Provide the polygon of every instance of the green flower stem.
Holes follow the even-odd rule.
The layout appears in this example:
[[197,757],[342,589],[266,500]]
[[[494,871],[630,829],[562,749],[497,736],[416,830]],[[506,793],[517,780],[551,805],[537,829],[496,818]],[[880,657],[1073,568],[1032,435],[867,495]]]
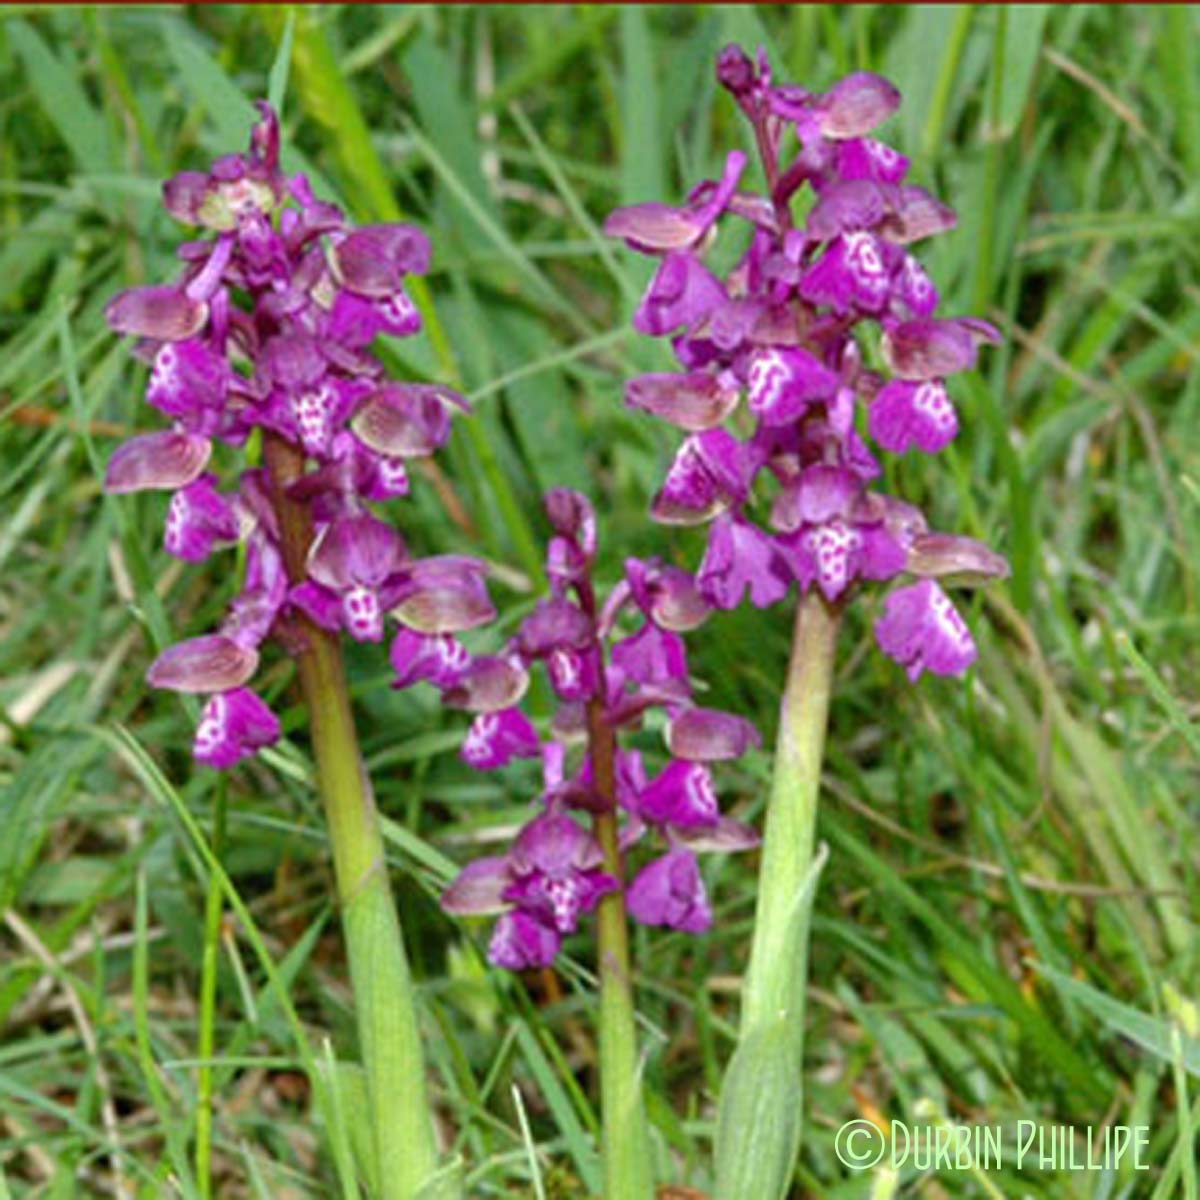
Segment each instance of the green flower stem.
[[[414,991],[389,882],[380,824],[371,786],[362,766],[338,639],[307,621],[299,622],[306,646],[297,656],[298,671],[309,714],[319,784],[329,828],[368,1092],[382,1200],[412,1200],[436,1168],[437,1160]],[[308,508],[289,499],[284,489],[303,470],[302,454],[280,438],[269,434],[265,442],[265,459],[271,476],[286,568],[292,581],[303,580],[312,531]]]
[[[598,904],[597,919],[598,972],[600,983],[599,1042],[604,1188],[604,1200],[652,1200],[651,1166],[641,1091],[629,950],[628,924],[623,890],[606,895]],[[601,702],[595,699],[588,707],[589,747],[596,791],[614,806],[594,815],[593,830],[603,852],[604,870],[623,883],[624,873],[615,806],[615,737],[605,719]]]
[[716,1200],[780,1200],[787,1193],[799,1147],[802,1126],[803,1056],[807,963],[812,894],[820,864],[813,856],[819,788],[840,612],[813,589],[799,601],[786,684],[782,700],[770,798],[765,821],[753,940],[744,986],[740,1041],[724,1083],[718,1120]]
[[[223,897],[220,882],[215,875],[210,875],[206,900],[200,1000],[200,1022],[197,1054],[199,1060],[195,1122],[195,1160],[198,1188],[201,1200],[212,1200],[213,1071],[211,1063],[215,1046],[215,1018]],[[219,859],[223,855],[227,818],[227,778],[222,774],[215,788],[212,821],[211,847],[213,855]]]

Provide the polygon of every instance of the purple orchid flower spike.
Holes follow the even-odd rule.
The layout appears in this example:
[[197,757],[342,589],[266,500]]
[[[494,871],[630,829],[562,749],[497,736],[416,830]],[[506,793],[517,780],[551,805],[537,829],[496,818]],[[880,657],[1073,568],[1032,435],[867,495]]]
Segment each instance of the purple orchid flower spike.
[[[595,511],[583,495],[561,487],[546,494],[545,507],[553,532],[546,552],[551,594],[525,618],[500,660],[525,672],[542,665],[560,705],[544,736],[513,701],[479,711],[464,740],[460,757],[477,770],[495,770],[519,758],[542,757],[544,777],[538,812],[520,831],[509,854],[470,863],[442,896],[443,909],[455,915],[498,915],[488,954],[494,964],[516,970],[549,965],[584,914],[625,891],[626,861],[652,832],[665,843],[665,854],[642,866],[628,892],[630,916],[645,923],[699,933],[712,920],[695,854],[749,849],[758,842],[752,829],[721,815],[711,762],[735,758],[759,743],[757,731],[738,717],[694,705],[683,634],[702,625],[712,610],[690,573],[656,560],[627,559],[624,575],[601,604],[591,575],[597,549]],[[667,715],[669,762],[649,781],[640,754],[619,746],[624,732],[638,728],[654,708]],[[413,672],[443,660],[408,632],[396,667]],[[581,734],[587,743],[571,774],[565,769]],[[592,818],[590,833],[576,818],[576,813]]]
[[[846,609],[882,584],[874,641],[915,682],[922,674],[961,675],[976,658],[976,645],[944,587],[979,584],[1007,573],[1005,560],[974,540],[931,531],[918,508],[881,490],[881,453],[934,455],[946,449],[967,423],[953,398],[952,375],[975,368],[981,347],[1000,339],[987,321],[942,313],[939,290],[917,257],[920,243],[955,227],[955,211],[907,178],[911,162],[876,136],[901,103],[900,91],[878,75],[858,71],[822,91],[775,81],[764,50],[754,59],[733,45],[717,58],[717,78],[751,125],[766,187],[754,195],[741,157],[719,182],[703,181],[680,208],[645,202],[610,214],[604,230],[659,263],[631,321],[637,332],[667,340],[679,367],[627,380],[625,404],[679,429],[683,435],[649,511],[658,523],[703,528],[706,540],[694,581],[699,598],[711,608],[771,607],[798,593],[765,823],[753,937],[743,987],[741,1039],[717,1120],[722,1131],[753,1128],[772,1112],[749,1168],[737,1138],[717,1137],[716,1194],[750,1200],[788,1194],[800,1135],[797,1085],[803,1071],[804,975],[811,898],[819,870],[816,817],[838,631]],[[743,845],[752,832],[720,815],[713,800],[713,767],[757,744],[757,733],[738,718],[675,698],[666,704],[669,766],[636,790],[629,811],[640,827],[662,833],[669,849],[640,869],[625,893],[634,919],[689,932],[713,920],[695,855],[702,849]],[[683,684],[671,642],[650,637],[614,652],[612,662],[645,687]],[[719,274],[708,255],[714,244],[741,257]],[[720,244],[729,224],[740,226],[737,243]]]
[[[304,622],[366,642],[383,641],[389,616],[401,626],[391,650],[399,687],[426,680],[446,693],[466,691],[472,705],[519,694],[502,672],[478,669],[453,635],[492,619],[482,564],[460,556],[415,560],[398,532],[370,506],[409,493],[406,462],[433,454],[450,437],[453,413],[467,410],[463,398],[439,384],[390,382],[370,346],[376,335],[407,336],[420,330],[420,317],[405,289],[405,280],[429,269],[430,245],[423,232],[405,224],[352,227],[338,208],[317,199],[304,176],[287,177],[280,167],[278,121],[262,103],[247,153],[222,157],[207,171],[184,171],[163,185],[164,205],[175,218],[209,235],[181,246],[182,273],[175,282],[132,288],[109,301],[105,317],[116,332],[140,338],[137,353],[151,364],[145,399],[170,421],[170,428],[133,437],[112,454],[104,483],[108,492],[168,491],[164,545],[170,554],[194,563],[244,538],[249,544],[244,585],[220,631],[170,647],[151,667],[148,680],[157,687],[208,695],[193,747],[198,762],[227,769],[279,737],[279,722],[248,686],[271,636],[292,650],[304,643]],[[235,450],[257,429],[298,464],[284,485],[270,470],[253,469],[225,482],[224,448]],[[279,511],[284,502],[302,506],[313,529],[306,558],[287,572]],[[524,752],[519,739],[499,754]]]
[[[854,73],[822,93],[773,82],[764,54],[756,62],[735,46],[720,54],[716,76],[754,126],[769,185],[767,195],[755,197],[742,187],[747,165],[740,153],[731,154],[720,183],[702,182],[682,209],[649,202],[611,213],[604,229],[638,252],[659,256],[659,266],[633,318],[638,332],[670,339],[682,372],[645,374],[626,383],[625,403],[680,428],[686,436],[650,509],[656,521],[708,527],[707,546],[695,581],[710,606],[731,609],[748,597],[758,608],[784,601],[794,585],[841,605],[867,583],[917,576],[910,547],[884,521],[885,498],[870,489],[881,469],[859,434],[860,423],[884,452],[937,454],[956,437],[962,425],[945,379],[974,366],[980,345],[999,340],[997,331],[983,320],[939,316],[939,293],[909,246],[954,226],[954,211],[905,179],[909,161],[872,135],[901,103],[896,87],[875,74]],[[750,247],[722,280],[703,261],[722,221],[748,222]],[[914,674],[912,652],[894,616],[884,615],[878,645]],[[973,655],[932,651],[928,669],[951,674],[965,669]],[[919,620],[909,594],[933,605],[932,591],[918,583],[887,610]],[[790,201],[806,182],[815,199],[801,224],[792,213]],[[753,430],[748,440],[729,428],[743,395]],[[768,510],[758,498],[761,476],[774,476],[776,495]],[[863,366],[872,342],[888,374]],[[1008,569],[994,554],[982,574],[996,578]],[[925,612],[929,629],[950,626]]]

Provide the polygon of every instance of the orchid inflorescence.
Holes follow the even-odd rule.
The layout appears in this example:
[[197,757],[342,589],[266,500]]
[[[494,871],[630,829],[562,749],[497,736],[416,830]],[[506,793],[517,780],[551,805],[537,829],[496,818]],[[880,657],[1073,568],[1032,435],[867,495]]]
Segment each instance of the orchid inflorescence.
[[[555,488],[544,501],[554,532],[547,548],[550,593],[521,624],[506,653],[524,671],[542,663],[558,705],[545,740],[516,705],[477,715],[463,744],[462,757],[479,770],[494,770],[519,757],[542,758],[544,781],[539,813],[519,830],[509,853],[471,862],[442,896],[443,908],[456,915],[499,914],[490,943],[489,960],[512,970],[550,964],[558,953],[564,935],[575,932],[580,914],[591,911],[604,896],[623,889],[629,914],[638,922],[696,933],[710,927],[712,916],[695,852],[743,850],[758,843],[753,829],[720,814],[710,763],[736,758],[760,739],[752,726],[742,718],[694,704],[683,633],[701,625],[711,612],[687,571],[655,561],[627,560],[622,578],[601,605],[591,576],[596,549],[595,516],[590,502],[578,492]],[[627,853],[653,830],[667,849],[643,866],[628,885],[606,869],[600,840],[571,814],[619,818],[618,844]],[[619,735],[640,727],[648,711],[666,712],[665,738],[671,761],[649,779],[639,750],[620,747]],[[621,632],[630,618],[638,627]]]
[[[901,95],[888,81],[870,73],[851,74],[824,94],[773,82],[765,51],[755,63],[734,45],[719,55],[717,75],[752,125],[768,186],[765,196],[739,187],[749,159],[740,149],[728,153],[722,179],[698,184],[682,208],[647,202],[614,211],[604,227],[636,251],[659,256],[660,263],[634,315],[634,326],[644,334],[668,338],[683,372],[646,374],[628,381],[625,401],[680,428],[687,434],[653,503],[654,519],[669,524],[710,526],[696,581],[704,601],[723,610],[737,606],[746,595],[760,609],[784,599],[794,583],[839,604],[863,580],[916,579],[890,592],[875,628],[877,642],[915,678],[923,672],[961,674],[976,656],[973,638],[937,580],[978,581],[1007,573],[1005,560],[973,539],[933,533],[917,507],[871,489],[882,469],[856,425],[861,405],[869,438],[884,451],[937,453],[954,438],[960,425],[944,377],[973,366],[979,343],[999,340],[995,328],[979,319],[934,317],[940,295],[908,245],[954,226],[956,214],[922,188],[904,183],[909,160],[868,134],[897,109]],[[702,260],[726,214],[749,223],[749,248],[722,280]],[[764,527],[753,493],[764,473],[775,481]],[[813,196],[806,216],[797,224],[791,203],[806,183]],[[882,371],[863,361],[877,347]],[[789,127],[798,143],[783,156]],[[741,439],[726,427],[741,421]],[[749,416],[736,412],[744,394]]]
[[[408,459],[429,455],[449,437],[452,408],[466,408],[461,396],[437,385],[390,382],[369,347],[376,335],[409,336],[421,328],[421,316],[403,288],[405,275],[427,271],[431,249],[423,233],[404,223],[353,228],[337,207],[316,199],[304,174],[287,177],[280,169],[278,122],[272,108],[261,102],[248,154],[220,157],[207,173],[184,171],[163,185],[164,204],[171,216],[215,235],[180,246],[183,274],[175,283],[131,288],[111,300],[105,315],[113,330],[138,337],[136,354],[151,365],[145,399],[172,420],[171,430],[136,436],[116,450],[107,468],[107,491],[170,490],[164,546],[184,561],[204,561],[216,546],[247,541],[243,584],[219,631],[171,646],[151,666],[147,678],[155,687],[208,695],[192,747],[197,760],[224,769],[279,738],[280,722],[247,685],[256,672],[263,642],[273,634],[290,649],[303,645],[305,622],[367,642],[384,638],[384,615],[392,612],[403,625],[393,660],[419,654],[424,664],[407,673],[439,680],[465,664],[440,662],[451,634],[492,619],[481,563],[457,555],[414,560],[399,533],[369,507],[409,493]],[[222,491],[211,467],[215,443],[240,448],[256,433],[289,448],[301,470],[283,482],[258,465],[240,472],[234,490]],[[286,566],[280,519],[280,490],[302,507],[313,535],[299,572]]]

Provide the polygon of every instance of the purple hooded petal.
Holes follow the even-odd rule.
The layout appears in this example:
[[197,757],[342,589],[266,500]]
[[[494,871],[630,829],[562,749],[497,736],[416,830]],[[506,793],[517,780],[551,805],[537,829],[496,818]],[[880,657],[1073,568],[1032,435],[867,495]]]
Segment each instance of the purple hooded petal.
[[158,656],[147,671],[147,682],[153,687],[187,693],[203,693],[224,692],[239,688],[251,678],[257,669],[259,658],[256,650],[241,644],[221,633],[187,640],[170,647]]
[[216,542],[234,542],[239,534],[239,523],[231,504],[215,490],[215,476],[204,475],[177,492],[170,503],[166,519],[164,543],[168,552],[186,561],[198,562],[207,558]]
[[424,635],[402,627],[392,642],[389,653],[391,663],[397,675],[392,682],[392,688],[404,688],[424,679],[442,690],[455,685],[470,665],[470,655],[460,642],[448,635]]
[[748,589],[754,607],[766,608],[781,600],[791,588],[791,571],[772,538],[754,525],[738,517],[727,514],[717,518],[710,527],[708,545],[697,575],[697,584],[704,599],[719,609],[733,609],[741,603]]
[[930,318],[921,318],[895,324],[885,331],[881,343],[882,354],[892,373],[900,379],[918,381],[934,379],[973,367],[977,353],[977,338],[987,337],[964,319],[939,320]]
[[165,431],[136,437],[120,445],[109,460],[103,489],[111,495],[146,490],[164,490],[184,487],[194,481],[204,472],[211,454],[211,444],[208,438],[184,432]]
[[350,423],[352,429],[361,442],[380,454],[402,458],[427,456],[446,442],[450,434],[449,404],[465,410],[466,401],[452,390],[436,385],[404,384],[387,384],[364,402]]
[[513,877],[507,857],[482,857],[468,864],[442,894],[438,902],[444,911],[455,916],[470,916],[489,915],[503,912],[510,907],[503,897],[503,892],[511,884]]
[[495,713],[512,707],[520,701],[528,687],[529,679],[524,669],[507,658],[481,656],[475,658],[443,693],[443,703],[449,707],[459,708],[476,713]]
[[720,280],[689,252],[666,254],[650,283],[634,315],[633,322],[635,329],[644,334],[658,336],[672,332],[681,326],[694,327],[729,299]]
[[698,933],[707,930],[712,925],[712,914],[695,855],[688,849],[677,848],[643,868],[628,889],[626,900],[630,916],[641,924],[668,927],[687,932]]
[[336,242],[330,253],[330,264],[337,279],[344,287],[361,294],[374,297],[386,297],[399,290],[405,274],[424,274],[429,270],[431,250],[428,238],[415,227],[402,224],[362,226]]
[[532,613],[521,623],[516,636],[516,646],[524,657],[536,659],[546,657],[552,650],[562,647],[581,649],[589,645],[595,638],[594,623],[576,604],[564,598],[553,598],[538,603]]
[[603,231],[607,236],[621,239],[631,248],[641,252],[652,253],[688,249],[706,232],[703,222],[690,210],[653,202],[648,202],[617,209],[610,214],[604,222]]
[[642,684],[653,684],[668,680],[686,680],[688,672],[686,646],[679,635],[660,628],[647,620],[640,631],[615,643],[611,650],[611,662],[630,679]]
[[707,762],[738,758],[750,748],[761,746],[761,737],[753,725],[745,719],[717,710],[690,707],[673,719],[668,726],[666,739],[668,748],[674,757],[696,762]]
[[677,760],[672,762],[638,794],[634,802],[635,811],[647,823],[659,825],[666,824],[686,829],[716,826],[720,817],[719,806],[710,770],[700,762]]
[[728,205],[747,163],[747,157],[741,150],[728,153],[723,178],[716,184],[706,185],[711,194],[704,202],[684,208],[676,208],[660,203],[650,202],[618,209],[609,215],[604,224],[605,235],[622,239],[633,249],[650,254],[688,249],[700,240]]
[[510,708],[496,712],[479,714],[472,723],[462,744],[460,757],[476,770],[489,771],[505,766],[515,758],[535,758],[541,753],[541,743],[536,729],[518,708]]
[[901,186],[893,193],[888,213],[879,226],[879,233],[891,242],[906,244],[950,230],[957,225],[957,215],[954,210],[922,188],[914,186]]
[[146,398],[149,403],[168,415],[186,420],[201,421],[207,410],[219,410],[225,402],[232,373],[224,357],[218,354],[204,341],[195,338],[163,344],[155,356],[147,387]]
[[548,812],[526,824],[517,836],[512,847],[511,858],[515,872],[519,875],[540,872],[557,876],[591,869],[602,863],[603,855],[600,847],[593,836],[571,817],[563,813]]
[[328,363],[317,338],[309,334],[296,330],[274,335],[262,347],[257,363],[268,379],[286,392],[298,392],[314,388],[327,370]]
[[686,374],[649,374],[633,378],[626,385],[625,402],[628,406],[651,413],[688,432],[698,432],[719,426],[735,408],[739,398],[737,390],[724,385],[718,376],[703,372],[694,372]]
[[895,590],[886,598],[884,614],[874,628],[880,649],[905,668],[910,679],[915,681],[925,669],[937,675],[960,675],[975,661],[977,652],[972,636],[948,597],[936,583],[929,579]]
[[734,503],[746,498],[754,471],[749,448],[721,428],[688,437],[680,447],[660,491],[652,504],[652,514],[659,522],[673,524],[696,524],[705,522]]
[[881,390],[869,408],[869,429],[874,440],[885,449],[895,453],[903,453],[914,445],[928,453],[937,453],[953,440],[959,429],[957,416],[941,378],[920,381],[892,380]]
[[391,613],[403,624],[424,634],[458,633],[490,622],[497,614],[488,595],[484,578],[486,569],[483,563],[465,556],[447,555],[427,558],[413,563],[407,568],[404,589]]
[[880,76],[867,72],[856,72],[845,77],[821,97],[819,108],[821,133],[826,137],[836,139],[861,137],[883,122],[897,110],[901,101],[900,92],[892,83]]
[[863,493],[862,481],[848,468],[819,464],[807,468],[778,494],[772,510],[772,521],[776,528],[790,532],[804,525],[821,524],[848,513],[854,501]]
[[887,207],[883,190],[872,180],[861,179],[834,183],[823,189],[818,200],[806,218],[804,228],[809,239],[816,242],[829,241],[841,235],[874,229],[884,217]]
[[192,299],[179,287],[172,285],[153,285],[133,288],[120,293],[107,304],[104,314],[107,323],[116,333],[165,341],[182,341],[199,333],[208,320],[209,306],[204,301]]
[[701,594],[695,578],[687,571],[671,565],[663,565],[655,560],[648,562],[630,558],[625,561],[625,571],[632,595],[639,608],[660,628],[676,632],[686,632],[697,628],[706,621],[712,609]]
[[676,829],[675,834],[681,842],[693,851],[726,853],[743,851],[758,846],[762,840],[753,826],[722,816],[714,826],[689,829]]
[[981,542],[967,537],[935,533],[921,533],[913,537],[908,548],[906,569],[914,575],[952,580],[958,586],[980,585],[994,579],[1007,577],[1010,571],[1008,562]]
[[197,761],[218,769],[228,769],[243,759],[278,741],[281,731],[279,720],[266,704],[253,692],[240,687],[213,695],[203,709],[193,744],[193,755]]
[[516,837],[510,856],[515,881],[505,890],[504,898],[538,915],[561,932],[573,932],[580,912],[590,911],[602,896],[619,888],[616,880],[596,868],[603,858],[600,846],[593,837],[569,816],[561,812],[548,812],[525,826]]
[[364,514],[340,519],[328,525],[320,532],[309,553],[306,568],[311,579],[325,587],[341,592],[360,586],[374,589],[395,574],[407,562],[407,552],[403,540],[393,527],[372,516]]
[[210,185],[210,178],[205,172],[185,171],[177,174],[164,182],[162,189],[164,207],[177,220],[184,224],[195,225],[201,224],[200,212],[203,204],[207,197]]
[[489,947],[488,960],[495,965],[510,970],[523,970],[551,966],[561,946],[561,938],[557,931],[527,913],[515,911],[503,915],[497,920]]

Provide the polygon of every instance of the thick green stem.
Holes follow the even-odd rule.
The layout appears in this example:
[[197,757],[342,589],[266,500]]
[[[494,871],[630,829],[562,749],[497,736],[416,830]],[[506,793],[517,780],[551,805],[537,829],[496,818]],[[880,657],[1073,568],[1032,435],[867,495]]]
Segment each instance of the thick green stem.
[[[599,1047],[603,1142],[604,1200],[652,1200],[652,1181],[638,1061],[627,917],[623,890],[604,896],[597,911],[598,969],[600,984]],[[624,873],[615,806],[615,739],[598,700],[588,706],[589,746],[596,790],[614,806],[594,816],[593,829],[603,851],[605,870],[623,883]]]
[[798,977],[803,984],[808,942],[808,916],[797,922],[797,903],[811,870],[821,768],[827,724],[839,615],[814,589],[801,598],[797,611],[788,674],[781,706],[770,798],[765,820],[753,941],[744,987],[743,1029],[784,1018],[803,1026],[805,989],[794,985]]
[[[309,622],[301,623],[305,648],[297,655],[298,671],[310,718],[312,742],[320,788],[330,834],[374,1134],[381,1200],[411,1200],[436,1169],[436,1152],[414,991],[389,881],[379,820],[370,783],[362,766],[338,639]],[[304,463],[298,451],[279,438],[268,436],[264,453],[271,476],[286,568],[292,581],[303,580],[312,531],[308,510],[285,495],[286,485],[298,476]]]
[[800,1141],[806,976],[812,894],[819,869],[813,853],[819,786],[840,612],[812,590],[800,599],[781,710],[770,798],[765,821],[753,940],[743,988],[742,1022],[738,1046],[722,1091],[717,1138],[717,1200],[780,1200],[787,1193]]

